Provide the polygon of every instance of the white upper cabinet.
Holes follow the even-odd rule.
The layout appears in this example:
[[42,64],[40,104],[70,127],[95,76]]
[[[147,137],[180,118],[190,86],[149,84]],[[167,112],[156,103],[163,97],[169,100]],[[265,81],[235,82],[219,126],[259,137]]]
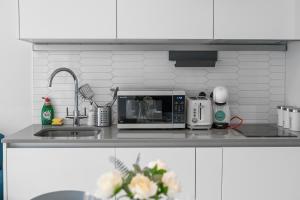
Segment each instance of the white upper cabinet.
[[224,148],[223,153],[223,179],[222,200],[300,200],[300,192],[299,188],[300,182],[300,175],[299,171],[300,167],[300,147],[261,147],[239,148],[235,147],[233,148]]
[[116,35],[116,0],[19,0],[20,34],[20,39],[67,39],[115,39]]
[[117,38],[122,39],[213,39],[213,0],[117,0]]
[[295,22],[295,5],[296,0],[214,0],[214,38],[217,39],[275,39],[273,40],[282,39],[295,39],[295,26],[298,26]]

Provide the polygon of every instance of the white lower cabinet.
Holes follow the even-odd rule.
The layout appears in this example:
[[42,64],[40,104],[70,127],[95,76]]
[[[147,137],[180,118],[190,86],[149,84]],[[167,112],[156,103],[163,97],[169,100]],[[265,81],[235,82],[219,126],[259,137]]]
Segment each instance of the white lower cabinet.
[[116,156],[126,164],[131,167],[133,163],[135,163],[138,152],[141,156],[140,164],[145,167],[148,163],[148,162],[159,159],[167,163],[168,167],[176,173],[179,180],[181,184],[182,191],[176,197],[176,199],[185,200],[190,200],[195,199],[195,148],[116,148]]
[[111,170],[115,167],[109,162],[108,158],[115,155],[131,168],[139,152],[141,156],[140,165],[145,166],[151,161],[159,159],[167,163],[168,167],[176,173],[183,189],[176,199],[185,200],[236,200],[300,200],[300,194],[300,147],[245,147],[211,148],[152,148],[31,148],[8,148],[6,156],[6,187],[8,200],[27,200],[45,193],[63,190],[78,190],[93,193],[97,190],[97,179],[104,173]]
[[114,167],[108,160],[109,156],[114,156],[115,152],[114,148],[9,148],[7,151],[7,200],[28,200],[36,196],[49,192],[65,190],[78,190],[93,193],[96,191],[97,187],[96,183],[99,176],[105,172],[113,169]]
[[196,151],[196,200],[221,200],[222,198],[221,190],[222,184],[222,148],[197,148]]
[[300,200],[300,192],[299,188],[300,184],[300,147],[268,147],[262,148],[255,147],[251,148],[223,148],[223,177],[222,200]]

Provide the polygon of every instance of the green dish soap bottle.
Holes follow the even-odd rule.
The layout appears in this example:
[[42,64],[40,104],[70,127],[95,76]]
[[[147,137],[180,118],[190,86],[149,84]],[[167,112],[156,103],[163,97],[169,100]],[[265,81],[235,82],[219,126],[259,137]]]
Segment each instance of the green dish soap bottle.
[[50,99],[49,97],[43,97],[44,101],[45,100],[44,104],[42,108],[41,115],[41,121],[42,125],[50,125],[52,124],[52,120],[54,117],[54,110],[51,104]]

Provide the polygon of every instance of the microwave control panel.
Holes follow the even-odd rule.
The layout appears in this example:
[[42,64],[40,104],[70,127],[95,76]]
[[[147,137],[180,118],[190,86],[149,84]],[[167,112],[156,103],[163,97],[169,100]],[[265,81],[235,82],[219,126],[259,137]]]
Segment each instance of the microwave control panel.
[[181,95],[177,95],[173,96],[173,123],[185,123],[185,96]]

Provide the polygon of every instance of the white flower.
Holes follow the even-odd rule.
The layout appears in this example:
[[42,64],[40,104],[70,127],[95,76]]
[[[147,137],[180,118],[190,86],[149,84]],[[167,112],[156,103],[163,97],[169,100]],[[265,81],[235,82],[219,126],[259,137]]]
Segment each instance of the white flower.
[[149,199],[150,197],[155,195],[157,191],[157,185],[147,177],[141,174],[138,174],[134,177],[133,177],[129,185],[129,188],[130,190],[133,194],[135,199]]
[[175,194],[181,191],[181,188],[176,176],[177,175],[173,172],[167,172],[163,175],[162,180],[163,184],[168,187],[168,191],[167,195],[170,197],[174,197]]
[[160,160],[155,160],[157,161],[153,161],[149,162],[148,167],[150,168],[154,168],[156,165],[158,170],[164,169],[162,170],[167,170],[167,166],[164,162]]
[[102,175],[99,179],[97,184],[99,188],[99,191],[95,194],[97,194],[97,196],[104,198],[108,198],[112,196],[115,190],[122,185],[122,177],[120,172],[116,170],[115,171],[109,172],[105,174]]

